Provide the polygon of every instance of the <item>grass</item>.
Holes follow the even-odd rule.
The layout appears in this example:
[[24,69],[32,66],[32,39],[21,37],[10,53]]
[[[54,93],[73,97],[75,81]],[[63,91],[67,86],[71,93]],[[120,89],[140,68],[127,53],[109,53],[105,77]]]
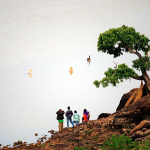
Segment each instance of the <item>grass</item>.
[[88,150],[90,148],[86,147],[80,147],[82,148],[77,147],[72,150]]
[[94,128],[93,130],[89,131],[89,133],[93,133],[91,132],[95,131]]
[[83,133],[87,134],[88,132],[88,130],[87,130]]

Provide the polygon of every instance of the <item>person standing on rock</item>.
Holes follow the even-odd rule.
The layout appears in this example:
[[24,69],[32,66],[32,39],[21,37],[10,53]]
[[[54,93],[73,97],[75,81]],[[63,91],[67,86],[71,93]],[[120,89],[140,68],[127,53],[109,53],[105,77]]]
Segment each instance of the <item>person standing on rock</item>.
[[83,112],[82,122],[86,122],[89,121],[90,115],[89,113],[85,108]]
[[80,120],[80,116],[75,109],[73,116],[73,127],[75,122],[76,125],[79,124]]
[[62,109],[58,109],[60,110],[56,112],[57,116],[57,119],[59,123],[59,132],[62,132],[63,130],[63,125],[64,113],[65,113]]
[[68,110],[66,112],[67,123],[67,127],[69,127],[69,120],[72,125],[73,127],[72,117],[73,113],[71,109],[70,111],[70,107],[68,105]]

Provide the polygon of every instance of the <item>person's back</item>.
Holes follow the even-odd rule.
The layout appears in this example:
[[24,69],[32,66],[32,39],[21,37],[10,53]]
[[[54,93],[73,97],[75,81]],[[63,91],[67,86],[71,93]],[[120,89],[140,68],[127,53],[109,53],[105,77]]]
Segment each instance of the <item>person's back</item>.
[[67,123],[67,127],[69,127],[69,120],[72,125],[73,127],[72,117],[73,113],[71,109],[70,111],[70,107],[68,105],[68,110],[66,111]]
[[71,118],[73,114],[72,111],[73,110],[67,110],[66,112],[66,116],[67,118]]
[[73,118],[73,126],[75,122],[77,126],[78,123],[79,125],[80,119],[80,115],[76,112],[78,111],[74,111]]
[[89,112],[85,109],[84,108],[83,119],[82,117],[82,122],[84,121],[88,122],[86,121],[89,121],[90,116]]

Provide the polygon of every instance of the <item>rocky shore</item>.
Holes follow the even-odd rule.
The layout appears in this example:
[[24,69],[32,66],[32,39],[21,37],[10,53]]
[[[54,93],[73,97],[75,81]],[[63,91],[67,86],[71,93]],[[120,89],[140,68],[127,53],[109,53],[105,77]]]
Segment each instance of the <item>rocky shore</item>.
[[[39,149],[43,150],[47,149],[48,150],[72,150],[76,147],[86,147],[89,149],[93,149],[97,150],[101,148],[99,148],[107,138],[112,136],[114,134],[119,135],[124,134],[130,137],[134,140],[141,141],[150,138],[150,95],[144,95],[135,103],[125,107],[126,102],[136,89],[132,89],[132,90],[122,96],[121,100],[116,112],[112,114],[104,113],[99,115],[97,120],[90,120],[89,122],[85,123],[81,123],[78,125],[72,128],[64,128],[62,133],[57,132],[52,130],[50,131],[52,135],[49,139],[45,136],[38,140],[36,144],[32,142],[29,146],[25,143],[21,143],[13,146],[15,147],[9,148],[5,146],[0,149],[17,149],[15,150],[23,149],[21,150],[32,149],[39,150]],[[44,142],[42,141],[45,140]]]

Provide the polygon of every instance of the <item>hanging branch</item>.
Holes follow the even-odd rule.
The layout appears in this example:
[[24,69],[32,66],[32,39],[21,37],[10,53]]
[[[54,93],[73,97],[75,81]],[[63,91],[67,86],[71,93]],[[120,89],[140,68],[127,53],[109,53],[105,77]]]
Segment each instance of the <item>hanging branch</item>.
[[[114,65],[115,63],[114,69],[115,67],[115,71],[113,75],[111,76],[114,76],[116,72],[118,61],[116,64],[113,60]],[[101,81],[106,78],[108,77],[106,76],[99,81]]]
[[[139,58],[140,59],[142,57],[140,53],[136,51],[136,52],[127,46],[123,47],[126,48],[127,48],[130,53],[136,54]],[[119,45],[119,43],[117,41],[116,43]]]

